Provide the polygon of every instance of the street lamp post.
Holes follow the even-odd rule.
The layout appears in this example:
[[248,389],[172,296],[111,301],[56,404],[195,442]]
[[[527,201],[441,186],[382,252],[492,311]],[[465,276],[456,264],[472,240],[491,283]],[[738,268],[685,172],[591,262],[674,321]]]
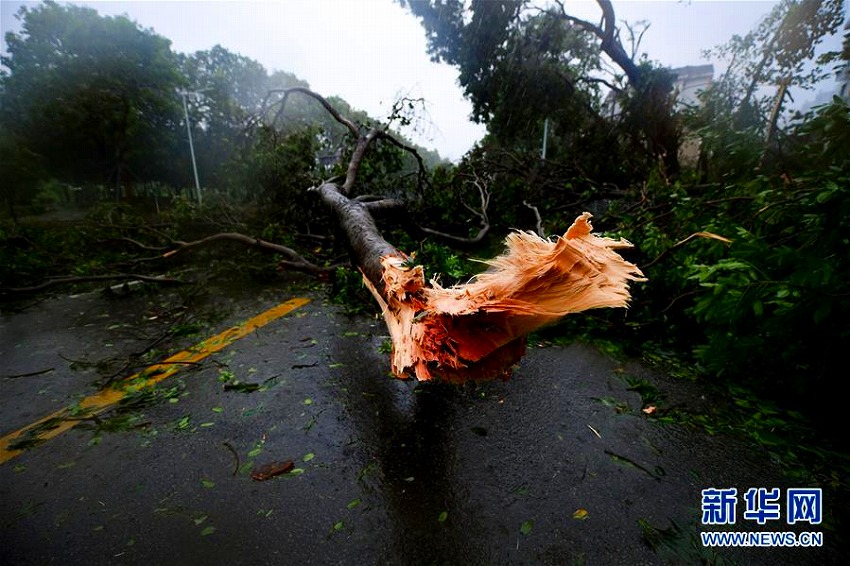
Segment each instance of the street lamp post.
[[193,143],[191,128],[188,111],[187,98],[189,94],[197,95],[200,92],[191,92],[184,90],[179,91],[180,96],[181,94],[183,104],[188,138],[193,169],[197,200],[199,205],[202,203],[202,197],[196,161]]

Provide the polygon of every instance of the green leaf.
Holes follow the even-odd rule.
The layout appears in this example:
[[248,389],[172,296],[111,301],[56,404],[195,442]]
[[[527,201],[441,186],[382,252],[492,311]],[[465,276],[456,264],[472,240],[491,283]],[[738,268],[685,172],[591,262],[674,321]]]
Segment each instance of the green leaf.
[[210,489],[214,487],[215,487],[215,483],[212,481],[204,479],[202,479],[201,482],[204,488]]
[[446,521],[448,517],[448,512],[444,510],[438,515],[437,522],[442,523]]
[[305,454],[302,459],[303,462],[308,462],[311,460],[315,458],[315,454],[311,452],[312,453]]
[[361,499],[360,498],[356,498],[348,503],[346,507],[350,510],[353,509],[362,503]]
[[527,535],[532,531],[534,524],[534,520],[525,520],[520,527],[520,533],[523,535]]
[[200,535],[203,536],[208,536],[214,533],[216,529],[215,527],[210,525],[201,530]]

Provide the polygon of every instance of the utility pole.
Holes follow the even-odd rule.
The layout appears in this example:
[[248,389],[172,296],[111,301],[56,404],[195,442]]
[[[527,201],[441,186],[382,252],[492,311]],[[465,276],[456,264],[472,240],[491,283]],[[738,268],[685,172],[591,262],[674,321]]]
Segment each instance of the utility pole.
[[549,128],[549,121],[547,116],[544,121],[544,131],[542,143],[542,148],[541,159],[545,161],[547,154],[547,148]]
[[197,203],[200,205],[202,201],[201,191],[195,155],[193,144],[193,140],[189,118],[187,100],[187,96],[191,94],[196,96],[200,92],[191,92],[184,90],[179,91],[180,96],[181,94],[183,104],[188,138],[193,169],[196,192]]

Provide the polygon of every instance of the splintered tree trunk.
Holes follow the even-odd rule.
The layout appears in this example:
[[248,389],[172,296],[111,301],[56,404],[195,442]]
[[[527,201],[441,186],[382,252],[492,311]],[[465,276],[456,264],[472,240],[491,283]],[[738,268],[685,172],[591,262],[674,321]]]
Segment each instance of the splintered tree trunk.
[[370,212],[378,203],[366,203],[349,197],[362,159],[371,141],[379,137],[387,139],[409,151],[415,151],[391,138],[386,131],[374,128],[364,135],[348,120],[340,116],[324,98],[301,87],[285,91],[283,104],[289,92],[299,92],[317,99],[338,121],[348,127],[358,143],[342,186],[328,181],[312,189],[335,214],[349,243],[353,259],[363,274],[364,282],[380,306],[393,343],[392,373],[399,378],[414,377],[422,381],[438,378],[453,382],[507,378],[525,351],[525,337],[532,331],[572,313],[594,308],[627,306],[629,298],[628,284],[643,277],[637,266],[623,259],[615,250],[631,246],[627,241],[599,237],[591,234],[590,213],[581,214],[563,237],[548,241],[532,232],[514,232],[507,237],[505,253],[489,262],[489,270],[463,285],[444,288],[434,281],[427,282],[423,268],[383,238]]
[[422,381],[438,377],[451,382],[508,378],[525,351],[525,339],[528,333],[572,313],[599,307],[626,307],[629,299],[628,283],[643,275],[636,266],[622,259],[614,250],[630,246],[627,241],[596,237],[590,233],[589,213],[583,213],[564,236],[554,241],[545,240],[532,232],[518,232],[508,235],[504,254],[488,262],[490,269],[465,285],[443,288],[433,281],[427,286],[422,267],[413,265],[397,252],[381,257],[383,290],[374,285],[368,277],[364,280],[380,305],[393,342],[392,372],[398,377],[413,376]]

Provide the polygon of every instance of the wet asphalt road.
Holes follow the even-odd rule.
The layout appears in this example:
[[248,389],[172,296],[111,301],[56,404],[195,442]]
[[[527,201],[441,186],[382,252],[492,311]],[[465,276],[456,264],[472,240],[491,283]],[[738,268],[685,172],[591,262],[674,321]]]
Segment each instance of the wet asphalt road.
[[[313,293],[313,301],[158,385],[159,397],[77,427],[0,465],[0,564],[635,564],[721,562],[726,559],[746,564],[838,563],[839,552],[828,544],[822,549],[750,549],[720,553],[699,545],[700,491],[707,487],[791,487],[765,456],[746,443],[652,422],[641,413],[640,395],[628,389],[627,377],[650,379],[668,394],[668,402],[705,403],[695,388],[654,374],[635,363],[620,363],[586,346],[532,348],[510,382],[461,387],[405,382],[388,377],[388,356],[379,351],[387,333],[381,321],[364,316],[348,317]],[[151,338],[132,334],[129,329],[153,324],[150,297],[109,298],[93,293],[51,299],[20,313],[0,317],[0,375],[11,376],[53,368],[49,373],[0,381],[3,435],[91,393],[100,368],[70,368],[70,360],[96,359],[106,352],[136,351]],[[224,315],[204,331],[212,334],[294,296],[267,291],[213,299]],[[265,481],[253,481],[250,473],[268,462],[292,460],[295,472]],[[185,338],[185,347],[205,336]],[[233,388],[236,379],[249,387]]]

